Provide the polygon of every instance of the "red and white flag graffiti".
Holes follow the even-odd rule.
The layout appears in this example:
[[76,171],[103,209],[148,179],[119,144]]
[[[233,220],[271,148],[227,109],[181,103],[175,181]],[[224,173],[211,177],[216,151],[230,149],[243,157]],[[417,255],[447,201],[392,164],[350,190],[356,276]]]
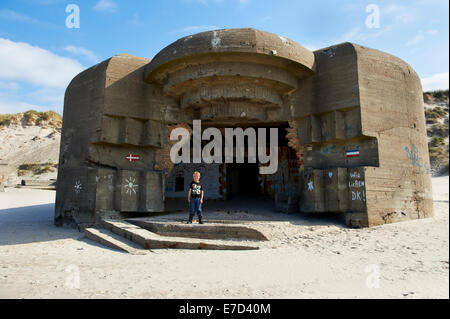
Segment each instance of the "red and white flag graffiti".
[[138,162],[140,160],[140,156],[135,154],[128,154],[126,157],[127,160],[131,162]]
[[356,157],[360,156],[360,154],[359,150],[347,150],[346,152],[346,156],[349,157]]

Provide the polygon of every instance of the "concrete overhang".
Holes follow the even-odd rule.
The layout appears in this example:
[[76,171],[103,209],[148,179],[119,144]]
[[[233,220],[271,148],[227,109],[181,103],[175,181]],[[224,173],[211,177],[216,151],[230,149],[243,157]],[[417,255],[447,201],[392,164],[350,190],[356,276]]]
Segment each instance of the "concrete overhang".
[[182,106],[199,106],[202,102],[200,96],[205,96],[201,88],[214,87],[217,92],[208,92],[212,95],[221,95],[225,91],[223,98],[238,100],[245,97],[247,91],[251,90],[255,92],[265,90],[269,92],[265,101],[254,101],[267,105],[279,105],[280,96],[291,93],[297,89],[298,80],[315,74],[316,70],[314,53],[291,40],[275,34],[253,29],[227,29],[204,32],[182,38],[163,49],[156,56],[145,68],[144,79],[147,83],[155,84],[162,87],[164,94],[184,100]]

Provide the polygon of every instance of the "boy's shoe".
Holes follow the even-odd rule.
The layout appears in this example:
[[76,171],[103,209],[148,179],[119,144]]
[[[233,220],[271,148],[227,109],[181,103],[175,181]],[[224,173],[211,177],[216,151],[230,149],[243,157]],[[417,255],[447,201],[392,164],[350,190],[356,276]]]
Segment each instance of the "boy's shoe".
[[199,221],[198,222],[199,224],[203,224],[202,217],[199,217]]
[[188,224],[192,224],[193,217],[189,217],[189,219],[187,223]]

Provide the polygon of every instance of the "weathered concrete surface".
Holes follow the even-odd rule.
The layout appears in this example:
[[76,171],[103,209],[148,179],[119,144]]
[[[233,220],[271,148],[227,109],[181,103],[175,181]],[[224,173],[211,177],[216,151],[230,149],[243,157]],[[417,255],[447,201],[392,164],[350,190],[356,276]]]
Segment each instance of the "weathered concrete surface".
[[178,222],[160,222],[148,220],[140,218],[134,219],[126,219],[126,221],[140,227],[162,236],[182,237],[208,239],[244,239],[251,240],[268,241],[267,237],[259,231],[246,226],[222,225],[214,225],[182,224]]
[[85,228],[84,233],[87,238],[94,241],[106,246],[126,252],[135,255],[144,255],[149,251],[138,247],[134,247],[133,242],[127,241],[122,237],[116,234],[104,229],[89,228]]
[[[122,54],[111,58],[83,72],[72,81],[66,91],[55,216],[56,224],[71,222],[83,227],[96,223],[106,214],[125,212],[164,212],[165,180],[171,169],[168,156],[170,127],[191,125],[194,119],[202,119],[202,127],[246,127],[253,126],[286,128],[289,152],[280,149],[280,163],[284,163],[274,176],[259,177],[262,181],[262,192],[274,198],[281,210],[314,213],[331,212],[344,214],[349,226],[361,227],[432,216],[431,182],[420,79],[408,64],[392,55],[350,43],[344,43],[312,52],[284,37],[253,29],[228,29],[200,33],[180,39],[164,49],[152,60]],[[227,199],[230,191],[227,164],[218,167],[217,198]]]
[[207,240],[201,240],[192,238],[176,237],[170,237],[162,236],[125,221],[104,220],[100,221],[103,227],[138,244],[147,249],[195,249],[218,250],[255,250],[260,248],[254,245],[240,245],[229,241]]

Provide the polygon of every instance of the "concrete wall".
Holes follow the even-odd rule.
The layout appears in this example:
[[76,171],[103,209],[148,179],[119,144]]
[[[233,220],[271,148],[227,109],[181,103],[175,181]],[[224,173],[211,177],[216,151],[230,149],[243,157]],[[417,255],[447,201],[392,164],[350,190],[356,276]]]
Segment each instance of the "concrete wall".
[[425,117],[423,109],[423,97],[420,79],[411,67],[405,62],[389,54],[355,45],[358,57],[358,70],[361,105],[361,123],[364,136],[374,136],[378,142],[379,167],[370,167],[366,169],[366,183],[368,222],[369,226],[399,221],[429,217],[433,216],[433,209],[429,158],[426,134]]
[[[81,227],[92,224],[102,216],[106,214],[122,212],[153,212],[164,211],[164,183],[165,173],[157,168],[156,159],[167,143],[167,124],[184,121],[187,114],[169,110],[177,107],[174,101],[161,95],[160,90],[143,82],[143,68],[151,60],[127,55],[118,55],[99,64],[83,72],[74,79],[66,90],[57,189],[55,220],[56,224],[73,223]],[[127,161],[128,154],[139,155],[139,161]]]
[[58,175],[55,210],[55,224],[72,223],[77,225],[92,222],[95,208],[95,189],[96,185],[94,176],[85,161],[89,153],[90,139],[101,125],[101,118],[103,110],[104,92],[104,86],[109,59],[81,73],[73,79],[66,90],[65,96]]

